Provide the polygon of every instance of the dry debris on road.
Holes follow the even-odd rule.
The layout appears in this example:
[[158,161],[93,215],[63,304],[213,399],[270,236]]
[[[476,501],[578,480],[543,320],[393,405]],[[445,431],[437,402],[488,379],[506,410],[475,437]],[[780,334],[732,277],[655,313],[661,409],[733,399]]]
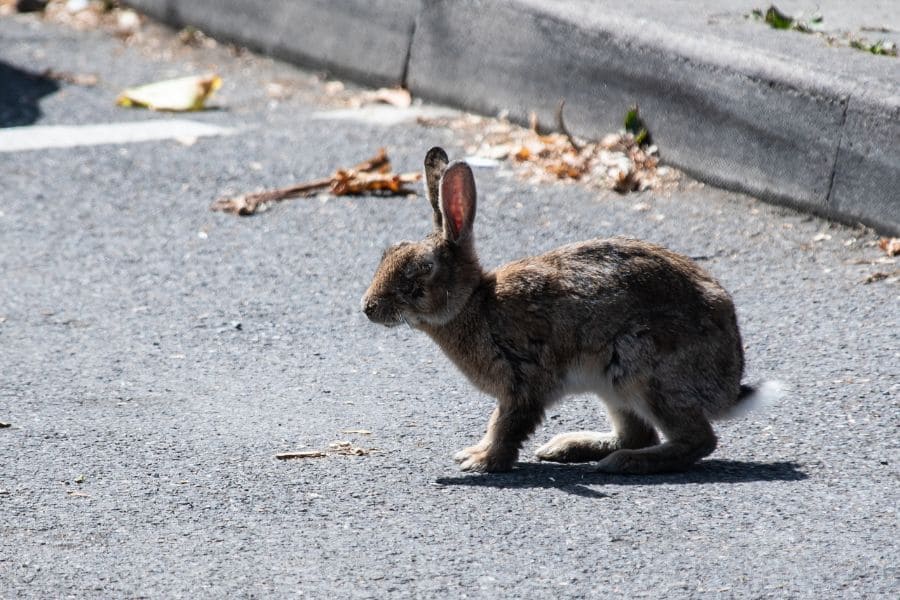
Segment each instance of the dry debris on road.
[[466,152],[474,157],[489,160],[507,160],[516,165],[519,175],[535,184],[557,181],[579,181],[595,187],[609,189],[622,193],[658,188],[677,181],[677,173],[666,167],[659,167],[658,148],[648,143],[649,137],[638,116],[636,106],[627,112],[624,129],[617,133],[608,134],[598,141],[588,141],[577,138],[569,132],[563,119],[564,102],[560,102],[557,112],[559,133],[540,134],[534,117],[529,128],[521,127],[504,118],[488,118],[468,114],[457,118],[419,118],[419,123],[424,126],[445,127],[457,132],[466,146]]
[[366,448],[354,445],[351,441],[340,440],[330,443],[326,450],[309,450],[279,453],[275,455],[276,459],[282,460],[316,458],[324,458],[331,455],[352,456],[367,456],[381,451],[377,448]]
[[892,257],[900,255],[900,238],[881,238],[878,243],[879,246],[887,255]]
[[302,451],[279,453],[275,455],[275,458],[282,460],[312,458],[323,458],[328,455],[324,452],[319,450],[311,450],[309,451]]
[[216,74],[183,77],[155,82],[125,89],[117,96],[116,103],[120,106],[146,108],[157,111],[181,112],[202,110],[213,93],[221,87],[222,79]]
[[[773,4],[765,10],[759,9],[752,10],[746,17],[763,22],[770,27],[777,30],[788,30],[818,36],[824,39],[829,46],[844,46],[867,52],[874,55],[898,57],[898,50],[896,44],[880,39],[873,42],[858,33],[833,31],[829,32],[824,29],[824,16],[818,13],[812,14],[808,19],[802,15],[792,16],[782,11]],[[862,28],[861,31],[890,32],[885,28]]]
[[211,205],[212,210],[244,216],[252,215],[265,209],[269,204],[292,198],[312,195],[326,190],[335,196],[356,195],[375,193],[389,195],[408,195],[416,193],[407,186],[420,180],[421,174],[417,172],[409,173],[394,173],[385,149],[381,148],[375,156],[353,167],[338,169],[330,176],[296,184],[291,186],[233,197],[220,198]]

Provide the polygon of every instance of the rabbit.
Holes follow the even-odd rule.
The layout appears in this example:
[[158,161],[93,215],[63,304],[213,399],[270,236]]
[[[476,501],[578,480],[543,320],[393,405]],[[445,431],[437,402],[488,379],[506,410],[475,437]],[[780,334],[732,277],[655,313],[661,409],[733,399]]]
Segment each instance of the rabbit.
[[481,267],[475,247],[476,186],[471,168],[462,160],[450,164],[445,150],[435,146],[425,155],[425,187],[432,209],[433,230],[423,241],[399,243],[386,249],[361,303],[363,311],[372,322],[390,327],[405,323],[426,333],[477,388],[497,399],[483,439],[453,456],[463,471],[500,472],[513,468],[523,443],[541,422],[547,407],[568,394],[591,392],[600,396],[608,411],[613,431],[560,433],[536,451],[538,460],[566,463],[596,461],[598,471],[627,474],[649,474],[684,470],[713,452],[718,442],[710,422],[780,393],[774,381],[758,387],[740,384],[745,360],[734,305],[728,293],[693,261],[661,246],[629,238],[599,239],[566,245],[538,256],[520,259],[488,272]]

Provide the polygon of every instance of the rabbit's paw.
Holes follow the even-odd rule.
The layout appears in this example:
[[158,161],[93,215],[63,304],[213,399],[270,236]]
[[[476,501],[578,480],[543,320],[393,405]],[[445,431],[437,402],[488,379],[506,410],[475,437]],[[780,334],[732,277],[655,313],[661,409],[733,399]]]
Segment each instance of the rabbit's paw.
[[454,454],[453,459],[456,463],[462,463],[469,459],[473,454],[484,451],[485,447],[479,444],[467,447]]
[[[511,470],[516,458],[515,454],[506,453],[480,449],[476,448],[460,464],[461,471],[478,472],[501,472]],[[463,452],[470,450],[466,448]]]
[[619,441],[615,434],[586,431],[580,432],[570,432],[557,435],[536,450],[535,455],[539,460],[564,463],[573,462],[586,462],[600,460],[606,457],[620,447]]
[[623,449],[614,452],[602,460],[597,465],[597,471],[602,472],[616,474],[647,474],[656,472],[660,470],[655,465],[652,457],[643,452],[631,450]]

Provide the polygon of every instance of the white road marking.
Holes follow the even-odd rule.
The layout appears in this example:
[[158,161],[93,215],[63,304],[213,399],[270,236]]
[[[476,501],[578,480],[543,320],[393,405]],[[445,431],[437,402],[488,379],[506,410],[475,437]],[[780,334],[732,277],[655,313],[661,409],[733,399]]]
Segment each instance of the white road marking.
[[95,145],[132,143],[168,139],[192,140],[199,137],[230,135],[236,133],[235,129],[181,119],[166,120],[161,119],[148,121],[69,126],[32,126],[0,128],[0,152],[10,152]]

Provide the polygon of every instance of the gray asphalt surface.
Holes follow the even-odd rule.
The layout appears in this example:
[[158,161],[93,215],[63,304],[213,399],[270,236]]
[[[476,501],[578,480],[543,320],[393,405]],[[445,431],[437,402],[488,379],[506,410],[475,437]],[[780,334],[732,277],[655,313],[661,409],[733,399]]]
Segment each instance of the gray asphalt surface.
[[[681,476],[625,477],[592,473],[590,465],[539,465],[529,453],[556,432],[606,427],[598,400],[576,397],[553,410],[509,475],[473,475],[458,473],[451,454],[481,436],[492,402],[474,391],[426,337],[411,330],[377,328],[357,308],[384,245],[428,232],[429,212],[423,198],[295,199],[250,219],[209,212],[208,205],[216,196],[319,177],[387,146],[398,170],[417,170],[428,147],[442,143],[455,157],[463,152],[451,130],[407,124],[386,127],[311,117],[330,107],[312,76],[270,61],[213,50],[129,47],[101,32],[76,32],[27,18],[0,18],[0,60],[15,69],[99,73],[98,87],[65,85],[42,96],[35,124],[78,124],[173,118],[112,106],[121,87],[216,67],[226,81],[212,109],[189,118],[241,129],[232,137],[39,151],[0,156],[0,419],[13,425],[0,430],[0,597],[476,597],[491,598],[616,597],[892,598],[897,596],[900,365],[897,279],[862,284],[870,273],[896,270],[896,264],[873,264],[881,255],[873,235],[686,181],[670,192],[624,196],[566,185],[530,186],[498,169],[479,169],[478,245],[486,266],[583,238],[627,234],[659,242],[701,260],[735,296],[747,352],[748,380],[781,379],[794,389],[781,404],[741,420],[719,423],[720,447],[712,457]],[[276,452],[325,447],[336,439],[382,450],[372,455],[277,461]],[[274,102],[264,88],[277,79],[295,94]]]

